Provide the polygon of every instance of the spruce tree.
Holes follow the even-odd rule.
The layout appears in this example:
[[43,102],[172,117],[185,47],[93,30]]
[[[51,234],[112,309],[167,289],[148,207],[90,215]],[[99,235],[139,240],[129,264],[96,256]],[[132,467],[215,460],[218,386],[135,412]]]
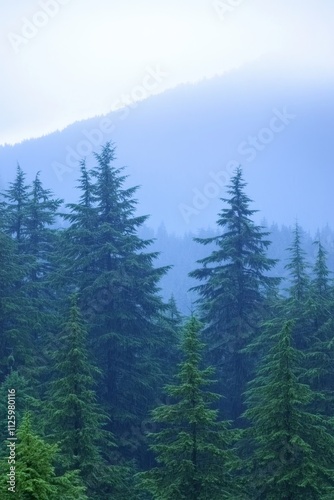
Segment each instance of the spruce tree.
[[320,241],[314,242],[318,247],[315,263],[313,269],[313,274],[310,286],[310,301],[309,314],[312,319],[313,324],[312,325],[315,332],[315,337],[317,337],[321,340],[329,339],[330,335],[326,335],[324,331],[328,331],[328,321],[330,324],[333,317],[332,313],[334,297],[333,288],[330,277],[330,272],[327,261],[328,257],[328,253],[323,246]]
[[98,264],[91,257],[92,253],[95,255],[99,248],[99,243],[97,239],[96,234],[99,223],[97,210],[95,204],[95,188],[92,177],[92,172],[87,169],[85,159],[80,164],[80,168],[81,176],[79,180],[78,188],[81,192],[79,202],[67,204],[70,213],[63,214],[63,218],[70,223],[70,227],[61,233],[61,238],[59,242],[58,257],[59,270],[54,277],[55,283],[62,287],[74,287],[83,289],[86,285],[94,281],[99,270]]
[[36,383],[41,383],[40,389],[42,394],[49,377],[46,354],[47,342],[51,331],[57,328],[59,315],[58,295],[54,291],[50,280],[55,264],[55,249],[57,241],[57,232],[54,226],[57,220],[58,212],[62,200],[54,198],[52,191],[44,188],[38,172],[32,183],[26,208],[26,236],[23,257],[31,262],[23,288],[25,294],[28,298],[27,305],[29,304],[28,314],[31,320],[30,333],[36,349],[36,364],[38,368],[36,375]]
[[290,255],[288,264],[285,266],[289,273],[289,288],[287,289],[288,295],[284,302],[282,303],[283,309],[280,315],[294,322],[294,329],[293,337],[296,347],[305,351],[309,348],[312,342],[313,328],[309,312],[310,305],[310,278],[308,273],[309,265],[306,259],[306,254],[302,247],[302,232],[300,226],[296,223],[293,235],[293,240],[292,244],[288,249]]
[[[57,446],[48,444],[32,430],[31,417],[30,413],[26,413],[17,431],[17,439],[15,447],[15,460],[14,465],[6,460],[2,465],[2,472],[0,478],[0,490],[2,500],[16,498],[20,500],[87,500],[88,498],[76,472],[67,472],[62,475],[55,474],[55,466],[57,459]],[[15,467],[15,484],[13,487],[8,481],[9,479],[7,475],[11,465]]]
[[[129,434],[131,428],[140,426],[163,380],[162,360],[158,356],[160,347],[169,343],[168,331],[162,327],[160,319],[165,307],[160,299],[158,285],[167,268],[153,268],[157,253],[147,251],[152,240],[142,240],[136,232],[146,220],[147,216],[136,216],[135,187],[125,188],[126,177],[122,169],[115,166],[115,148],[108,142],[99,154],[95,154],[96,167],[88,171],[83,161],[81,165],[81,176],[79,187],[81,194],[79,202],[68,206],[70,213],[66,216],[71,226],[64,231],[56,280],[79,291],[81,307],[89,324],[89,335],[99,367],[103,374],[105,382],[98,395],[113,416],[110,429],[122,437]],[[121,443],[127,446],[126,438]]]
[[318,297],[325,298],[329,295],[331,291],[330,284],[330,273],[327,262],[328,254],[321,242],[322,241],[316,241],[315,243],[318,247],[317,255],[315,264],[313,270],[313,274],[312,287],[314,292]]
[[290,297],[300,303],[308,297],[309,287],[309,277],[307,271],[309,266],[305,259],[306,254],[302,247],[302,239],[301,228],[297,222],[293,234],[294,237],[292,245],[288,249],[290,256],[289,262],[286,266],[286,268],[289,272],[290,283],[289,292]]
[[166,315],[167,318],[171,321],[173,325],[175,330],[179,329],[181,327],[182,323],[182,316],[178,309],[174,295],[172,294],[167,304]]
[[21,273],[18,260],[16,258],[14,251],[14,244],[8,236],[0,232],[0,372],[1,382],[9,374],[12,367],[12,361],[9,365],[9,356],[13,356],[14,349],[17,347],[12,338],[10,331],[15,313],[19,309],[17,297],[16,284],[21,277]]
[[[7,401],[9,390],[15,389],[15,396],[16,400],[15,415],[17,422],[21,422],[26,411],[40,412],[42,408],[42,403],[38,398],[36,392],[36,388],[31,386],[31,385],[19,372],[12,369],[12,366],[15,365],[15,360],[14,356],[10,356],[9,362],[11,363],[10,372],[0,386],[0,421],[4,423],[7,421],[8,413],[8,408]],[[1,443],[4,443],[8,436],[7,426],[3,425],[0,431],[0,439]],[[45,426],[40,421],[40,427],[42,428]],[[0,451],[3,452],[4,448]]]
[[[50,267],[55,239],[55,232],[52,227],[56,219],[56,213],[61,201],[53,199],[50,191],[43,188],[38,173],[31,186],[26,184],[25,175],[22,169],[18,166],[15,180],[10,185],[3,195],[2,210],[2,229],[12,240],[12,258],[19,270],[15,285],[15,292],[17,308],[14,320],[10,322],[11,347],[16,363],[15,368],[21,368],[25,371],[24,375],[36,383],[45,360],[43,356],[44,344],[46,335],[56,317],[56,307],[55,297],[47,281],[50,271]],[[20,347],[24,339],[25,347]]]
[[318,249],[310,289],[310,296],[305,313],[308,319],[311,323],[312,333],[312,337],[309,348],[307,352],[307,369],[306,376],[312,388],[320,392],[322,396],[315,404],[328,416],[332,416],[334,411],[334,398],[333,394],[334,370],[334,291],[331,285],[330,278],[330,272],[327,263],[327,253],[323,246],[320,242],[316,242]]
[[206,326],[204,331],[210,353],[210,359],[217,368],[221,385],[220,390],[226,397],[224,408],[230,418],[235,419],[242,413],[242,396],[250,371],[250,362],[243,350],[253,338],[265,313],[266,296],[280,281],[267,275],[277,261],[266,257],[266,251],[270,244],[267,238],[269,233],[252,221],[252,217],[256,211],[249,207],[251,201],[245,193],[246,184],[243,179],[241,168],[238,168],[228,189],[230,198],[221,200],[228,205],[221,211],[217,223],[221,232],[218,236],[210,238],[196,238],[196,241],[204,245],[214,244],[215,248],[210,255],[198,261],[203,266],[189,274],[203,283],[193,288],[200,295],[199,302],[202,313],[202,321]]
[[32,337],[30,331],[32,324],[30,320],[30,299],[25,292],[25,285],[32,261],[24,254],[27,235],[27,209],[29,197],[29,187],[26,183],[26,176],[19,165],[17,167],[15,180],[9,184],[9,188],[2,194],[1,211],[1,247],[0,254],[2,275],[0,278],[3,283],[2,291],[1,314],[3,323],[2,328],[2,340],[3,344],[1,355],[5,357],[11,353],[15,359],[16,367],[24,365],[29,366],[31,362],[31,357],[34,350]]
[[[40,179],[40,173],[38,173],[33,181],[26,208],[27,219],[26,224],[27,241],[26,244],[26,253],[32,256],[34,260],[34,264],[30,276],[32,282],[36,284],[47,277],[51,269],[51,258],[56,236],[54,227],[57,217],[57,212],[63,200],[53,198],[52,192],[48,189],[44,188]],[[35,294],[37,297],[37,290]]]
[[309,411],[310,404],[316,396],[307,384],[300,383],[304,355],[292,346],[292,326],[289,321],[279,333],[272,337],[272,347],[259,368],[256,378],[252,381],[246,394],[247,408],[244,416],[251,422],[252,428],[244,432],[251,438],[250,447],[253,451],[249,476],[249,488],[252,498],[271,500],[290,500],[327,498],[326,495],[334,495],[334,428],[331,420]]
[[30,306],[30,302],[22,287],[25,276],[25,270],[22,266],[20,257],[17,252],[17,242],[13,240],[7,235],[0,231],[0,382],[2,382],[11,371],[22,367],[22,375],[26,375],[30,374],[34,364],[35,348],[31,334],[32,322],[29,316]]
[[91,355],[87,349],[87,335],[77,303],[77,299],[74,295],[71,300],[71,307],[69,317],[65,323],[54,354],[54,364],[55,380],[51,383],[48,420],[54,440],[59,443],[62,459],[62,467],[66,470],[78,470],[83,482],[86,486],[90,498],[99,499],[122,498],[116,495],[121,485],[122,474],[127,475],[125,468],[111,465],[113,449],[115,445],[111,434],[105,430],[106,416],[101,406],[97,405],[95,390],[98,371],[90,361]]
[[233,474],[233,470],[237,465],[237,460],[231,448],[236,433],[229,429],[228,422],[217,422],[217,411],[210,407],[213,401],[218,399],[219,395],[208,391],[207,386],[211,384],[210,376],[213,372],[212,368],[201,369],[203,345],[199,338],[200,323],[193,316],[186,326],[182,348],[184,359],[180,365],[177,377],[177,384],[167,386],[166,391],[170,402],[153,410],[153,420],[161,428],[149,435],[152,442],[151,447],[155,454],[159,466],[138,475],[141,487],[150,493],[154,499],[165,500],[193,500],[242,498],[241,491]]
[[27,226],[27,209],[29,197],[29,187],[26,183],[26,175],[18,164],[14,182],[10,183],[9,188],[2,195],[3,199],[2,206],[4,214],[4,231],[16,241],[20,252],[24,250]]

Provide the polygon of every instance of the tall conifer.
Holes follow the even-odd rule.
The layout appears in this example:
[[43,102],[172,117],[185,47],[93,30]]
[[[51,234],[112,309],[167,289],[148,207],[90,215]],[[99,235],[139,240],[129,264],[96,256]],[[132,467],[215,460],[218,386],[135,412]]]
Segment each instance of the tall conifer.
[[168,403],[153,410],[153,419],[161,428],[150,435],[152,442],[151,448],[156,454],[157,461],[159,466],[139,475],[142,487],[151,493],[154,499],[165,500],[194,500],[243,498],[237,480],[232,473],[238,462],[231,448],[235,433],[229,429],[228,422],[217,422],[217,411],[211,408],[212,402],[219,399],[219,395],[208,391],[207,387],[212,383],[210,376],[213,372],[212,368],[203,369],[201,366],[203,345],[199,338],[200,323],[192,317],[186,326],[182,348],[184,359],[179,368],[176,385],[167,385],[166,390],[170,399]]
[[238,168],[228,189],[229,198],[221,200],[227,205],[220,213],[217,223],[221,233],[213,238],[195,238],[199,243],[205,245],[213,244],[217,247],[206,257],[200,260],[201,268],[192,272],[191,276],[203,282],[194,288],[200,295],[199,303],[202,311],[202,320],[205,324],[205,336],[214,366],[223,371],[218,372],[221,383],[221,390],[226,396],[225,408],[230,418],[235,419],[242,413],[242,396],[250,371],[250,362],[243,350],[253,338],[265,313],[266,294],[277,285],[280,280],[267,276],[277,261],[266,257],[266,251],[270,244],[268,237],[269,233],[253,222],[252,217],[256,211],[250,208],[250,200],[245,192],[246,184],[243,179],[242,170]]
[[310,411],[310,404],[316,396],[308,385],[301,383],[303,354],[292,346],[292,325],[288,322],[281,331],[272,338],[272,347],[258,370],[257,376],[251,383],[246,395],[248,408],[244,416],[249,419],[253,427],[245,432],[252,438],[251,448],[253,452],[249,477],[249,486],[254,498],[266,500],[294,500],[326,498],[334,494],[334,424],[328,419]]

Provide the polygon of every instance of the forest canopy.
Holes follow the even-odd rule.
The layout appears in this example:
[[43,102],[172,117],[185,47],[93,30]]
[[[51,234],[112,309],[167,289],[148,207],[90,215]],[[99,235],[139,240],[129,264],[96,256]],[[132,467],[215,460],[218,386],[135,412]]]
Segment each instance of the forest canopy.
[[[10,394],[16,394],[10,408],[15,418],[1,428],[1,498],[10,498],[10,449],[14,449],[15,491],[17,499],[80,499],[197,500],[212,499],[267,500],[334,499],[334,291],[331,270],[334,256],[326,245],[333,235],[328,227],[326,242],[320,233],[313,243],[298,224],[290,231],[256,223],[253,202],[248,196],[242,168],[237,168],[223,193],[215,230],[197,235],[191,243],[198,259],[187,252],[187,240],[174,239],[161,228],[156,240],[146,225],[148,216],[137,213],[136,187],[130,187],[125,168],[117,166],[114,144],[108,143],[94,155],[95,164],[91,169],[81,160],[77,201],[65,205],[42,182],[39,172],[29,185],[23,168],[18,165],[15,177],[0,196],[0,411],[2,422],[7,422]],[[191,308],[184,301],[185,283],[190,286]],[[183,268],[180,263],[172,270],[178,258],[187,261]],[[175,255],[175,261],[166,262],[166,255]]]

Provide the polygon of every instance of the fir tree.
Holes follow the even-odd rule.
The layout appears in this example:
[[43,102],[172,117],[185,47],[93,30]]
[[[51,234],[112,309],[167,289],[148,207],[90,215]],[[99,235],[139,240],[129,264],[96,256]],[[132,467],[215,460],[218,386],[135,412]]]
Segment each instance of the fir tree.
[[[17,422],[22,422],[23,416],[27,411],[40,412],[42,408],[42,403],[38,398],[36,392],[36,388],[31,386],[25,378],[16,371],[11,368],[15,363],[15,358],[11,354],[10,364],[11,362],[10,372],[6,377],[0,387],[0,422],[7,422],[8,411],[7,398],[8,398],[9,390],[15,389],[15,397],[16,401],[15,416]],[[7,427],[3,426],[0,430],[0,441],[3,443],[7,439],[8,435]],[[41,429],[43,426],[41,422]]]
[[154,499],[165,500],[191,499],[192,500],[241,498],[241,492],[232,472],[238,463],[231,448],[235,432],[229,429],[227,422],[217,422],[217,411],[210,408],[211,403],[220,397],[218,395],[207,391],[206,387],[213,382],[209,378],[213,371],[211,368],[201,369],[202,353],[203,346],[199,338],[200,325],[195,318],[191,318],[186,327],[183,343],[184,360],[180,365],[177,384],[167,386],[167,393],[172,401],[153,410],[153,420],[162,427],[150,436],[152,442],[151,449],[155,452],[159,466],[138,475],[142,488],[150,492]]
[[327,263],[327,253],[320,241],[314,243],[318,246],[318,249],[316,259],[313,269],[313,274],[311,282],[310,280],[309,297],[307,303],[306,314],[311,322],[313,333],[311,348],[313,348],[315,340],[329,340],[332,334],[326,335],[325,331],[328,331],[328,323],[332,318],[332,309],[334,296],[330,281],[330,272]]
[[301,229],[297,222],[294,231],[294,239],[291,247],[287,248],[290,253],[290,262],[286,265],[286,269],[290,271],[290,282],[289,295],[299,303],[307,298],[309,290],[309,278],[307,273],[308,265],[305,258],[305,252],[302,248],[301,243]]
[[[158,294],[158,283],[168,268],[154,268],[153,263],[158,254],[146,252],[152,240],[142,240],[136,233],[148,217],[135,215],[136,201],[134,197],[137,187],[124,188],[126,179],[122,168],[115,167],[115,148],[109,143],[102,148],[101,154],[95,154],[97,166],[89,172],[82,162],[80,186],[81,196],[78,203],[69,205],[70,212],[67,217],[71,226],[64,232],[59,265],[62,271],[57,275],[80,292],[81,307],[90,326],[89,333],[99,367],[102,371],[105,383],[99,394],[113,416],[111,430],[121,436],[127,435],[133,426],[139,426],[151,405],[163,378],[162,361],[158,357],[159,348],[168,342],[168,331],[161,327],[160,319],[165,307]],[[125,439],[122,444],[127,444]]]
[[62,459],[62,465],[65,470],[78,470],[87,489],[90,498],[98,499],[121,498],[116,495],[115,490],[120,488],[121,474],[126,475],[126,470],[116,466],[109,466],[107,461],[111,456],[114,445],[112,437],[104,428],[106,417],[101,407],[97,406],[95,391],[97,370],[89,360],[89,354],[86,344],[86,331],[76,301],[77,297],[73,296],[69,318],[64,325],[57,350],[54,354],[56,378],[51,384],[49,421],[55,441],[59,443]]
[[58,476],[55,472],[55,465],[57,458],[57,446],[48,444],[33,431],[31,423],[31,415],[26,413],[18,429],[15,450],[15,478],[14,485],[8,483],[7,471],[12,463],[3,463],[0,487],[1,495],[1,499],[11,499],[14,497],[20,500],[59,500],[60,498],[64,500],[87,500],[85,490],[80,481],[76,472],[71,472]]
[[174,295],[172,294],[167,304],[166,315],[172,322],[175,330],[181,327],[182,323],[182,316],[179,311],[176,302]]
[[12,371],[21,367],[25,375],[33,369],[35,350],[31,333],[31,320],[29,316],[29,310],[30,302],[23,289],[22,285],[25,275],[25,271],[21,264],[21,259],[17,252],[17,242],[12,240],[8,235],[0,232],[0,381],[3,381],[6,376]]
[[302,353],[293,347],[291,337],[292,325],[288,322],[279,334],[275,334],[272,340],[273,345],[246,393],[248,409],[244,415],[254,426],[245,433],[252,438],[251,447],[254,451],[251,461],[249,480],[249,487],[253,494],[252,498],[275,500],[319,499],[334,493],[334,429],[331,421],[321,416],[310,412],[309,407],[315,396],[309,386],[300,382]]
[[27,217],[26,228],[27,236],[26,253],[34,257],[34,265],[31,274],[31,281],[35,283],[46,277],[50,271],[50,258],[53,252],[53,247],[55,243],[55,230],[52,228],[56,221],[57,215],[57,211],[63,200],[53,198],[52,192],[48,189],[44,188],[40,179],[40,174],[38,173],[33,182],[26,209]]
[[313,277],[312,286],[313,290],[316,295],[321,298],[327,298],[331,291],[329,278],[330,274],[327,263],[328,253],[320,241],[316,241],[315,244],[318,245],[318,248],[316,260],[313,271],[314,279]]
[[206,324],[205,333],[212,360],[216,368],[224,367],[222,374],[218,372],[222,387],[220,390],[226,395],[225,410],[232,419],[239,417],[242,412],[242,393],[249,377],[250,363],[243,351],[253,337],[258,328],[260,319],[263,319],[266,294],[280,281],[276,278],[268,277],[267,273],[272,269],[276,262],[266,256],[266,251],[270,243],[267,238],[269,233],[253,223],[252,217],[256,211],[249,208],[250,200],[245,193],[246,184],[243,180],[242,172],[239,167],[232,179],[228,191],[230,198],[221,200],[228,205],[221,211],[217,223],[222,233],[212,238],[199,238],[195,240],[204,245],[215,244],[216,248],[209,256],[200,260],[201,268],[189,274],[204,283],[192,288],[200,294],[199,303],[201,307],[203,324]]
[[59,245],[59,257],[60,271],[64,266],[65,272],[58,272],[55,277],[55,282],[62,287],[67,286],[69,283],[77,287],[81,284],[81,288],[90,283],[94,280],[99,269],[98,264],[91,258],[91,254],[95,254],[99,249],[99,243],[96,236],[96,233],[99,223],[97,210],[95,206],[95,188],[92,178],[92,174],[87,168],[84,159],[80,164],[80,169],[81,175],[78,186],[81,193],[78,204],[71,203],[66,206],[71,212],[63,215],[64,219],[70,222],[70,228],[62,233]]
[[321,408],[324,413],[329,416],[333,416],[334,406],[333,387],[334,377],[334,296],[330,281],[330,273],[327,263],[327,253],[323,246],[320,242],[316,242],[318,249],[316,260],[313,270],[313,278],[311,282],[310,295],[305,313],[307,320],[311,322],[312,333],[312,337],[309,348],[307,352],[307,368],[306,376],[312,388],[322,393],[322,397],[315,402],[317,409]]
[[55,235],[51,227],[55,223],[56,212],[60,204],[60,200],[53,200],[50,191],[43,188],[38,173],[31,187],[25,183],[25,174],[18,165],[16,178],[4,195],[2,222],[3,231],[12,238],[12,258],[18,269],[14,292],[12,296],[16,298],[16,312],[14,320],[10,322],[9,334],[11,338],[11,347],[16,363],[16,367],[25,370],[24,375],[36,382],[39,375],[40,369],[44,362],[43,355],[44,339],[47,332],[56,316],[54,296],[46,280],[49,273]]
[[19,251],[23,251],[25,242],[27,226],[27,209],[29,197],[29,187],[25,181],[26,176],[20,166],[18,164],[14,182],[10,183],[8,190],[2,195],[4,199],[2,205],[5,217],[4,220],[4,230],[8,235],[12,236],[17,243]]
[[289,273],[289,277],[290,285],[287,291],[288,295],[287,299],[282,303],[283,309],[279,315],[294,322],[295,328],[293,335],[294,342],[296,347],[305,351],[309,348],[312,341],[313,330],[309,310],[311,306],[310,301],[310,279],[308,273],[309,265],[306,260],[306,254],[302,247],[302,237],[301,228],[296,224],[293,235],[293,244],[287,249],[290,253],[289,263],[285,266]]
[[44,386],[49,377],[45,351],[48,337],[51,331],[57,327],[59,310],[57,301],[58,297],[51,285],[50,279],[55,263],[55,257],[54,253],[57,240],[57,234],[54,226],[57,219],[57,211],[63,201],[55,198],[49,189],[45,189],[40,179],[40,175],[38,172],[32,183],[26,208],[26,236],[23,256],[30,262],[25,281],[23,285],[23,290],[27,298],[27,314],[31,320],[30,333],[39,357],[37,364],[38,368],[36,375],[43,383],[41,387],[44,391]]

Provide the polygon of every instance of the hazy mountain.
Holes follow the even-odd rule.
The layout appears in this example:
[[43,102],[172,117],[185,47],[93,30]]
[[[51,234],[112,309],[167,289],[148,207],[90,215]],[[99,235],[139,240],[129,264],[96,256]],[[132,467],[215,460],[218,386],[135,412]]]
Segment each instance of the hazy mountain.
[[290,225],[297,217],[302,226],[313,231],[327,223],[332,224],[333,200],[333,163],[334,97],[332,81],[324,77],[306,78],[301,68],[290,68],[263,60],[257,63],[225,75],[193,85],[184,85],[117,112],[73,124],[61,132],[0,149],[1,187],[13,178],[17,161],[31,178],[40,169],[45,185],[67,201],[74,199],[78,159],[93,149],[99,150],[100,144],[112,139],[117,145],[118,166],[128,165],[129,183],[142,185],[138,193],[140,212],[152,214],[150,224],[156,228],[163,220],[168,231],[182,233],[213,225],[221,205],[219,198],[224,193],[224,185],[233,166],[231,160],[244,165],[245,176],[249,184],[248,192],[261,212],[258,217]]

